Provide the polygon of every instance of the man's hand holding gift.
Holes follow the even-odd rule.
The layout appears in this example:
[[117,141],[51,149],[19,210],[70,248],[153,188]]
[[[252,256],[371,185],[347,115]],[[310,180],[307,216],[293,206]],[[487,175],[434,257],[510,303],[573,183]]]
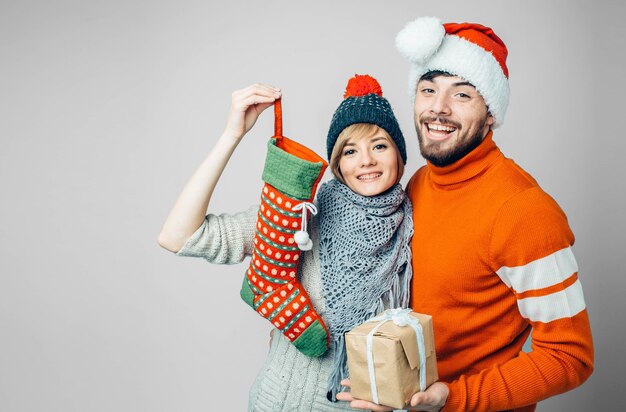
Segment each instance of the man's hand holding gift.
[[[448,396],[449,392],[447,385],[440,382],[435,382],[423,392],[414,393],[406,407],[409,410],[432,412],[440,411],[444,406]],[[378,405],[368,401],[353,398],[350,392],[345,391],[337,394],[337,399],[343,401],[350,402],[351,408],[375,411],[393,411],[394,408],[382,405]],[[342,386],[350,387],[350,380],[346,379],[341,382]]]

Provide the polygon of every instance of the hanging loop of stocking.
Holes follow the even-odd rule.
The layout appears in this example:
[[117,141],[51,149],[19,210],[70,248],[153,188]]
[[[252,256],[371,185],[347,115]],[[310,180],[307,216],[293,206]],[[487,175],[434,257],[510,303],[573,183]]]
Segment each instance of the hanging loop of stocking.
[[277,99],[274,103],[274,138],[282,138],[282,108],[281,99]]
[[[302,199],[312,199],[319,183],[328,164],[325,160],[312,150],[305,146],[283,135],[282,108],[282,99],[277,99],[274,103],[274,135],[271,140],[271,144],[303,165],[308,164],[309,167],[317,167],[321,169],[321,173],[311,183],[306,178],[305,186],[309,189]],[[291,161],[286,161],[285,167],[290,166],[295,162]]]

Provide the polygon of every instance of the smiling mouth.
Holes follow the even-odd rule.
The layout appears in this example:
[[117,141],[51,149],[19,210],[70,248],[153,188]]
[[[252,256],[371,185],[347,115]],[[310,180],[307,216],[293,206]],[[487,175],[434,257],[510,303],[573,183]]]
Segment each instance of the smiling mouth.
[[438,134],[443,133],[447,134],[456,131],[457,129],[456,127],[430,123],[426,123],[427,129],[431,132],[437,133]]
[[357,179],[361,181],[366,181],[373,180],[383,175],[381,174],[383,173],[369,173],[363,175],[357,176]]

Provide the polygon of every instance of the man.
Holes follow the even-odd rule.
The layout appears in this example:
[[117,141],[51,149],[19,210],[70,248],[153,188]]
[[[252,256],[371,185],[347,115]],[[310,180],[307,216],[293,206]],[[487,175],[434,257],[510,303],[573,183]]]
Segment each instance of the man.
[[[475,24],[441,24],[436,18],[420,18],[406,26],[398,35],[396,42],[401,53],[411,60],[410,91],[415,97],[414,108],[415,124],[421,151],[428,163],[415,173],[407,187],[414,209],[412,309],[433,316],[440,382],[413,396],[410,403],[413,409],[432,411],[496,411],[500,410],[533,411],[538,401],[571,389],[583,383],[593,371],[593,346],[587,311],[572,249],[574,239],[565,215],[553,199],[542,190],[531,176],[502,154],[492,139],[493,129],[503,123],[509,96],[506,46],[489,28]],[[353,407],[376,410],[392,410],[355,399]],[[521,349],[532,329],[532,352],[524,353]],[[343,393],[338,398],[351,401],[350,393]]]

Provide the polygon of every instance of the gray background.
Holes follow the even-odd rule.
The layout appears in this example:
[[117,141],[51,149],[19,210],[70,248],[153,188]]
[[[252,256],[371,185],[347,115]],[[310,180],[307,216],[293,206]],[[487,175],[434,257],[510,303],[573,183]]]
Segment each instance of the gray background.
[[[340,100],[347,79],[355,73],[370,73],[379,79],[407,136],[409,157],[405,181],[423,162],[418,152],[406,90],[408,63],[394,50],[393,37],[407,22],[420,15],[437,15],[445,21],[478,21],[494,28],[509,46],[511,101],[505,125],[494,135],[502,150],[529,171],[564,209],[577,236],[575,248],[593,329],[596,352],[596,372],[581,388],[539,404],[542,411],[622,410],[626,364],[623,353],[626,284],[623,271],[625,236],[624,173],[620,165],[624,154],[624,4],[617,1],[432,2],[418,1],[247,1],[212,2],[139,1],[1,1],[0,6],[0,182],[2,187],[0,253],[0,411],[160,411],[245,410],[248,388],[265,357],[270,326],[238,299],[238,293],[245,265],[212,266],[199,259],[181,259],[156,246],[156,236],[179,191],[223,130],[231,91],[257,81],[272,84],[284,90],[285,133],[322,153],[329,120]],[[218,212],[239,210],[258,200],[265,141],[272,133],[271,113],[267,112],[237,150],[216,191],[210,210]]]

